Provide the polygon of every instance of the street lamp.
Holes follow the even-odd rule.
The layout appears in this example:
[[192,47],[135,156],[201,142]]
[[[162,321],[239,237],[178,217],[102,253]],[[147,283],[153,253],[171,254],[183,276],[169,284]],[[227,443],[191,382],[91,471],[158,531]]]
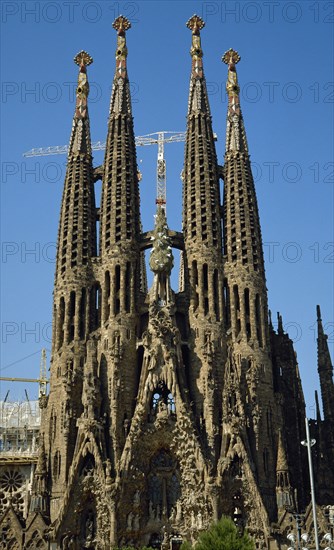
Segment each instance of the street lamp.
[[306,544],[308,541],[308,534],[304,533],[305,534],[300,534],[300,529],[298,529],[297,534],[297,538],[294,533],[290,533],[287,537],[290,542],[294,545],[289,547],[288,550],[309,550],[305,545],[304,547],[304,543]]
[[309,426],[308,420],[306,416],[305,420],[306,432],[306,440],[302,441],[301,444],[307,447],[308,453],[309,474],[310,480],[311,495],[313,518],[314,528],[315,544],[316,550],[319,550],[318,528],[317,526],[316,507],[314,486],[313,472],[312,461],[311,447],[315,444],[316,440],[310,439]]
[[331,533],[326,533],[323,537],[324,542],[329,545],[323,550],[331,550],[333,549],[332,542],[333,544],[333,539]]

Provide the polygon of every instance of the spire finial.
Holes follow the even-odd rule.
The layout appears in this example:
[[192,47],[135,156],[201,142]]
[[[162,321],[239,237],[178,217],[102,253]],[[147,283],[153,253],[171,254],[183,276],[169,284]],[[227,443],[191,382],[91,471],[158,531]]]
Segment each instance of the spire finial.
[[87,100],[89,93],[89,85],[88,83],[86,67],[92,63],[93,63],[93,59],[86,51],[82,50],[74,57],[74,61],[80,68],[78,79],[78,84],[76,92],[76,106],[75,117],[79,119],[87,118],[88,113],[87,108]]
[[239,62],[241,58],[237,51],[231,48],[225,52],[222,58],[222,61],[226,64],[230,66],[234,66]]
[[240,115],[240,108],[239,95],[240,89],[238,84],[238,80],[235,66],[241,59],[237,51],[236,51],[231,48],[227,51],[226,51],[222,58],[223,62],[228,65],[228,78],[226,84],[226,88],[229,99],[229,114],[234,115]]
[[193,35],[199,35],[202,28],[204,28],[205,24],[204,20],[200,17],[195,14],[187,21],[186,25],[192,32]]
[[86,51],[82,50],[74,57],[74,62],[80,67],[85,67],[93,63],[93,59]]
[[117,31],[118,35],[120,35],[124,36],[126,31],[130,28],[131,28],[131,24],[129,20],[125,17],[123,15],[119,15],[114,21],[112,25],[115,30]]
[[192,76],[197,79],[199,78],[203,78],[203,61],[202,63],[203,52],[201,46],[200,30],[205,26],[205,22],[197,15],[193,15],[187,22],[186,25],[192,32],[192,46],[190,52],[191,57],[192,55]]
[[129,20],[124,16],[120,15],[114,21],[112,25],[117,32],[117,38],[116,61],[116,76],[125,79],[127,73],[126,68],[126,60],[128,52],[126,44],[126,31],[131,28],[131,24]]

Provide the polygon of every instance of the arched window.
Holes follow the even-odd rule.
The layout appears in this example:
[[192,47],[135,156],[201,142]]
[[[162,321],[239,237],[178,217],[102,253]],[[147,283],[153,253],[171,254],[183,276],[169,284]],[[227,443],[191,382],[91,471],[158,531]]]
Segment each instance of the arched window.
[[175,405],[175,401],[174,397],[170,391],[164,383],[161,381],[153,392],[151,403],[151,413],[155,415],[165,411],[169,414],[175,414],[176,410]]

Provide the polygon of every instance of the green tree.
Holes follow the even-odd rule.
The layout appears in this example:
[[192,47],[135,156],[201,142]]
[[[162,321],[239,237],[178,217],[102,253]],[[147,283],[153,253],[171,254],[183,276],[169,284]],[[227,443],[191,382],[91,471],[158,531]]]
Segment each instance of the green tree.
[[189,542],[182,543],[180,550],[255,550],[255,544],[247,533],[240,534],[237,528],[232,520],[226,517],[222,517],[219,521],[211,525],[211,526],[208,530],[201,533],[194,547],[191,546]]

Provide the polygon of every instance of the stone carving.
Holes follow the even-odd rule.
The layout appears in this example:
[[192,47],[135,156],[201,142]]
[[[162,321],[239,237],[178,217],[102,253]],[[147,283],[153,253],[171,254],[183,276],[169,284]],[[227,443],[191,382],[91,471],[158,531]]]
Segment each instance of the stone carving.
[[140,494],[139,490],[136,490],[135,495],[134,493],[133,503],[135,507],[140,505]]
[[127,517],[127,529],[128,531],[132,531],[133,527],[133,522],[134,516],[132,512],[130,512]]
[[203,529],[203,520],[202,515],[200,511],[198,511],[197,518],[197,527],[199,530]]
[[137,513],[134,517],[134,519],[133,526],[134,530],[139,530],[140,526],[140,518],[138,514]]
[[111,346],[110,353],[113,358],[117,360],[121,360],[123,356],[123,349],[124,349],[122,341],[120,332],[118,330],[114,330],[113,338]]
[[164,208],[158,206],[155,218],[155,227],[152,238],[153,246],[149,261],[150,267],[154,274],[154,299],[159,307],[164,306],[170,302],[171,293],[169,277],[173,264],[173,256],[168,235],[168,228]]

